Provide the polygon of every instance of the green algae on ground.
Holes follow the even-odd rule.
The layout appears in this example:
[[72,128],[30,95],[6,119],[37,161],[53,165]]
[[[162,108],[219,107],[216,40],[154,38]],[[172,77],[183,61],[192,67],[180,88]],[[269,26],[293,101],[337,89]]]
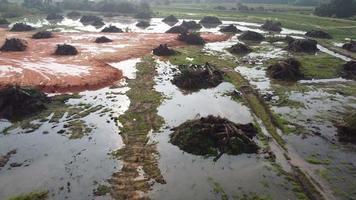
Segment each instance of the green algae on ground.
[[44,200],[48,199],[48,193],[47,191],[45,192],[33,192],[26,194],[21,195],[9,198],[8,200]]
[[99,185],[93,192],[94,195],[97,196],[103,196],[109,193],[110,193],[111,189],[109,186],[103,185]]
[[228,196],[221,185],[217,182],[211,177],[209,177],[208,180],[210,182],[213,184],[213,189],[214,193],[215,193],[221,197],[219,199],[223,200],[227,200],[229,199]]
[[320,159],[316,156],[318,155],[313,154],[309,156],[305,159],[308,163],[316,165],[328,165],[332,162],[330,160],[326,159]]
[[[121,133],[122,139],[125,146],[121,149],[113,153],[114,156],[118,156],[123,162],[123,166],[120,172],[114,174],[109,181],[112,188],[111,194],[113,198],[120,199],[131,199],[137,197],[140,192],[148,192],[151,188],[153,181],[164,184],[165,182],[158,166],[157,159],[157,152],[155,144],[148,143],[150,131],[158,131],[163,123],[163,119],[157,114],[157,109],[162,100],[162,95],[154,90],[154,78],[157,73],[155,69],[156,65],[152,57],[144,57],[136,66],[137,70],[136,75],[136,79],[127,80],[128,86],[131,89],[126,93],[131,102],[127,111],[119,117],[118,121],[122,124]],[[141,179],[139,176],[138,168],[142,168],[144,175]]]

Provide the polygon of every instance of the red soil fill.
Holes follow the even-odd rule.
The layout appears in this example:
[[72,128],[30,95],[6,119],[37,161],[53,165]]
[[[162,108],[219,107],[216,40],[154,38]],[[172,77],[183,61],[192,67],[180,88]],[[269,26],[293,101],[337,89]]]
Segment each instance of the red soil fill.
[[[56,33],[54,37],[44,40],[31,40],[32,33],[21,32],[17,33],[9,33],[4,29],[0,29],[0,45],[4,42],[5,38],[16,37],[28,40],[28,47],[26,51],[22,52],[0,52],[0,87],[4,87],[8,85],[33,86],[41,89],[46,92],[76,92],[86,90],[92,90],[111,85],[118,81],[122,78],[122,72],[106,63],[114,62],[118,62],[132,58],[137,58],[145,55],[151,53],[152,49],[163,43],[171,47],[186,45],[177,40],[177,34],[127,33]],[[56,45],[65,43],[72,45],[78,49],[78,55],[72,56],[60,56],[54,55]],[[230,36],[226,35],[202,34],[201,36],[208,42],[214,42],[227,40]],[[105,35],[114,41],[110,43],[97,44],[93,42],[97,37]]]

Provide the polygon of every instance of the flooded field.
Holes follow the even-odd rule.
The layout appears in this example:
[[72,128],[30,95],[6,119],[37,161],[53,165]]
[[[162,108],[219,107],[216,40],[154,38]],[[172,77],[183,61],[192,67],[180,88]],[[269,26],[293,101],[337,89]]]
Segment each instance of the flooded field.
[[[220,25],[203,27],[199,30],[206,41],[206,45],[188,45],[176,39],[178,35],[164,33],[173,26],[162,22],[162,18],[152,18],[147,28],[136,27],[137,19],[129,17],[103,17],[105,25],[98,27],[83,24],[77,19],[65,18],[59,21],[50,21],[38,16],[19,20],[34,27],[53,31],[56,36],[42,43],[31,40],[29,33],[8,32],[5,28],[1,30],[1,42],[10,37],[26,38],[35,52],[0,52],[0,84],[7,85],[36,86],[44,90],[52,100],[45,104],[45,109],[18,120],[0,119],[0,200],[33,192],[43,192],[48,194],[48,199],[244,199],[356,199],[356,146],[351,142],[341,141],[338,134],[339,123],[356,110],[356,81],[344,75],[342,65],[353,58],[335,52],[319,44],[315,53],[290,52],[285,36],[297,39],[305,38],[303,31],[282,28],[281,32],[275,33],[260,29],[261,24],[235,21],[223,21]],[[218,148],[219,155],[214,154],[200,155],[188,152],[179,146],[172,144],[172,136],[180,125],[193,120],[204,119],[210,116],[221,117],[238,126],[253,126],[257,134],[249,139],[259,147],[257,153],[242,153],[234,154],[225,149]],[[193,68],[207,63],[211,64],[203,72],[214,70],[224,75],[218,85],[191,90],[181,88],[173,82],[184,70],[183,65]],[[303,77],[295,81],[285,81],[272,78],[269,66],[287,57],[294,57],[300,61]],[[57,43],[67,43],[79,48],[79,55],[72,58],[53,56],[47,48],[54,49]],[[160,44],[166,44],[178,52],[171,56],[156,56],[150,51]],[[262,34],[264,40],[259,42],[244,41],[241,37],[247,30]],[[248,45],[250,52],[236,55],[228,49],[238,43]],[[123,29],[126,33],[100,33],[102,29],[110,24]],[[222,33],[219,29],[232,24],[242,32],[234,34]],[[112,43],[96,44],[91,41],[102,35],[112,38]],[[179,19],[178,24],[193,19]]]

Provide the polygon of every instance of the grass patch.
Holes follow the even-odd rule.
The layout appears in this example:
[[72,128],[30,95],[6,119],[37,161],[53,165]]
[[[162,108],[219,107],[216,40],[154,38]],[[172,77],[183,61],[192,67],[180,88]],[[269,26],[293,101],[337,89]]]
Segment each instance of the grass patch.
[[9,198],[8,200],[44,200],[48,199],[48,193],[47,191],[43,192],[43,191],[41,192],[33,192],[26,194],[21,195]]
[[309,157],[305,159],[308,163],[316,165],[328,165],[332,162],[331,161],[327,159],[323,160],[325,159],[321,159],[317,158],[317,156],[313,154],[314,155],[307,156]]
[[99,185],[93,192],[94,195],[97,196],[103,196],[109,193],[110,193],[111,189],[109,186],[103,185]]

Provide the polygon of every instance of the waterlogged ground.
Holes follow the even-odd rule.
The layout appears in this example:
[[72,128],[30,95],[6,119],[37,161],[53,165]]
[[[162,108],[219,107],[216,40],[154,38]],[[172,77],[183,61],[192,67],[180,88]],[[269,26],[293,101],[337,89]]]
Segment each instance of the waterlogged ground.
[[[15,149],[6,165],[0,169],[0,199],[36,191],[48,191],[49,199],[115,199],[126,198],[114,191],[128,190],[135,198],[170,199],[240,199],[244,196],[277,199],[309,199],[294,175],[291,166],[298,166],[307,177],[311,177],[322,189],[322,195],[328,199],[356,199],[356,145],[339,143],[335,123],[348,113],[356,110],[356,82],[340,78],[340,65],[350,59],[319,46],[320,51],[315,54],[292,54],[284,50],[285,42],[269,40],[261,43],[249,44],[254,52],[241,56],[232,55],[225,49],[240,41],[237,34],[227,41],[207,44],[203,47],[188,47],[177,49],[182,53],[170,59],[148,58],[136,58],[120,62],[107,63],[113,67],[122,70],[125,80],[108,88],[76,94],[67,94],[65,103],[52,106],[51,110],[17,123],[12,124],[5,120],[0,121],[0,155],[4,155]],[[169,142],[169,136],[172,132],[171,128],[178,126],[188,120],[203,117],[209,115],[218,115],[237,123],[252,123],[260,125],[261,130],[255,140],[262,149],[259,154],[224,155],[217,160],[184,152]],[[226,73],[226,81],[214,88],[206,89],[191,93],[183,92],[170,82],[179,63],[196,63],[210,61]],[[269,78],[266,74],[267,65],[273,61],[293,55],[303,62],[303,72],[308,80],[291,83],[278,82]],[[130,142],[122,131],[133,127],[124,127],[139,122],[138,130],[149,130],[150,118],[156,115],[162,119],[157,130],[151,130],[137,136],[147,138],[148,152],[154,154],[154,162],[124,154],[131,149],[140,148],[145,149],[145,144]],[[81,25],[80,21],[66,18],[60,22],[51,22],[36,18],[28,18],[23,20],[34,26],[69,32],[73,31],[98,32],[101,28]],[[170,26],[161,22],[159,18],[152,19],[150,28],[142,29],[136,27],[137,20],[130,18],[113,17],[104,19],[106,24],[113,24],[121,28],[137,32],[154,33],[164,33]],[[255,96],[248,94],[243,98],[234,98],[231,93],[238,91],[242,85],[251,85],[261,97],[263,104],[274,112],[266,117],[277,120],[279,137],[269,135],[274,129],[258,106],[262,105],[260,101],[253,101]],[[279,34],[271,34],[259,29],[259,24],[240,22],[224,21],[222,25],[235,24],[240,30],[253,30],[264,34],[269,37],[290,35],[294,37],[301,37],[305,32],[285,29]],[[135,83],[144,85],[147,77],[147,83],[154,81],[153,88],[139,88]],[[142,75],[139,70],[156,70],[153,77]],[[201,31],[218,33],[219,27],[202,29]],[[156,92],[158,96],[146,96],[148,90]],[[276,163],[267,153],[272,151],[276,156]],[[139,166],[130,165],[136,160]],[[127,149],[119,156],[120,149]],[[139,104],[147,100],[148,104]],[[132,109],[131,105],[140,105]]]

